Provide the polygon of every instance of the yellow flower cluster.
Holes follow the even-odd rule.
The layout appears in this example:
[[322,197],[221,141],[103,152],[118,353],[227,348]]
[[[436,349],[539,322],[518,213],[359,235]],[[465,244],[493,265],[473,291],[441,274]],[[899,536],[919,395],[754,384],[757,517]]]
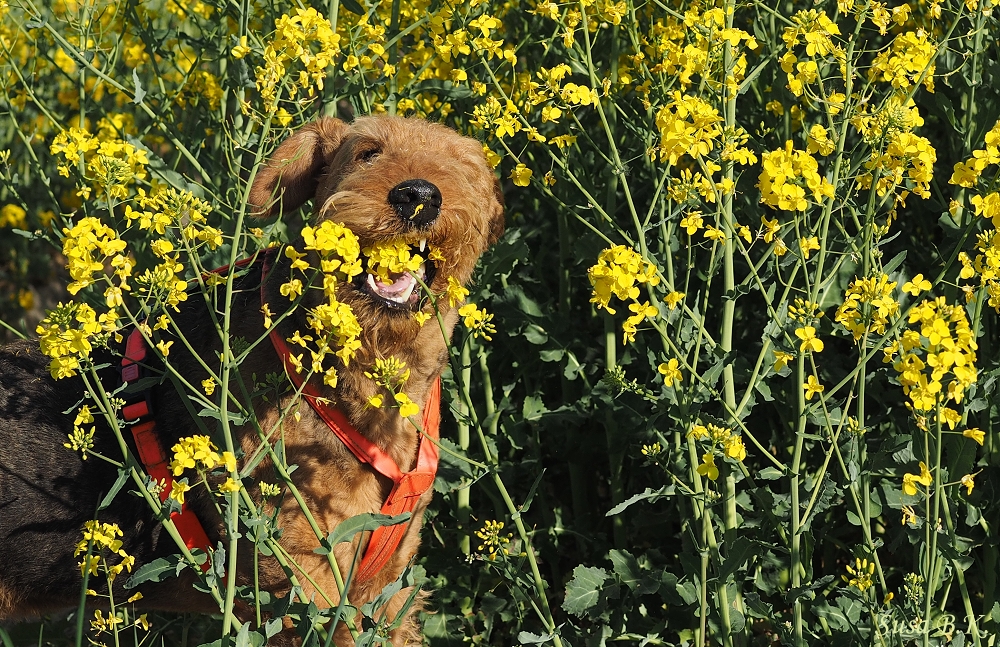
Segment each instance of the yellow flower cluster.
[[648,301],[644,302],[635,301],[629,305],[629,310],[633,313],[622,323],[623,337],[623,343],[634,342],[638,324],[648,318],[652,319],[660,313],[656,305],[651,305]]
[[[294,100],[299,90],[311,96],[323,89],[325,79],[330,68],[340,54],[340,35],[335,32],[328,19],[311,7],[307,9],[296,9],[293,15],[283,15],[276,22],[274,35],[267,44],[263,54],[265,65],[255,68],[257,88],[264,103],[264,112],[276,111],[279,102],[278,90],[293,64],[300,63],[302,67],[293,83],[287,85],[289,97]],[[233,58],[242,58],[248,52],[244,49],[233,49]]]
[[59,173],[65,177],[69,177],[71,168],[80,168],[81,163],[85,163],[89,177],[84,177],[91,183],[83,188],[84,197],[89,196],[91,188],[96,188],[113,198],[124,199],[128,196],[128,188],[136,182],[146,178],[146,167],[149,163],[145,150],[117,138],[112,131],[102,130],[98,137],[94,137],[82,128],[74,127],[56,135],[50,147],[50,154],[63,156],[65,163],[58,166]]
[[[782,70],[786,73],[788,88],[794,96],[801,96],[808,84],[816,82],[819,74],[819,66],[816,61],[832,53],[837,60],[843,60],[845,55],[841,47],[833,44],[832,37],[840,35],[839,28],[823,11],[811,10],[801,10],[792,16],[793,27],[786,27],[782,36],[787,50],[780,60]],[[800,37],[805,43],[808,59],[800,62],[792,50],[800,43]]]
[[[645,94],[661,75],[676,77],[682,90],[702,82],[717,91],[724,82],[731,92],[745,76],[747,65],[746,49],[757,50],[759,46],[755,38],[741,29],[726,28],[725,10],[714,6],[703,11],[703,5],[693,3],[685,9],[683,17],[655,18],[648,33],[640,34],[641,51],[623,65],[624,82],[634,82],[632,77],[641,77],[644,81],[635,88],[638,93]],[[725,79],[723,51],[726,45],[730,46],[733,59],[729,76]]]
[[12,204],[6,204],[0,210],[0,228],[5,227],[10,227],[20,229],[26,229],[28,225],[25,210],[20,206]]
[[782,36],[786,49],[790,50],[800,44],[800,37],[806,46],[806,54],[810,57],[825,56],[836,48],[831,37],[840,35],[840,31],[837,25],[829,19],[825,12],[810,9],[797,11],[791,18],[794,27],[785,27]]
[[[324,221],[317,227],[306,226],[301,230],[306,250],[317,251],[320,268],[311,268],[306,255],[288,247],[284,253],[292,260],[292,271],[304,273],[311,269],[318,269],[322,274],[322,287],[326,301],[307,312],[306,321],[316,336],[302,335],[298,330],[287,340],[309,350],[311,357],[311,371],[323,375],[323,382],[332,388],[337,385],[338,374],[335,367],[324,365],[331,353],[347,365],[361,345],[360,338],[362,329],[351,307],[336,298],[336,289],[341,282],[349,281],[362,272],[361,250],[357,238],[351,230],[338,223]],[[282,286],[281,293],[291,299],[301,293],[302,281],[294,277]],[[303,354],[290,357],[298,372],[303,369]]]
[[716,109],[709,103],[699,98],[674,91],[672,95],[673,100],[656,113],[656,125],[661,137],[658,149],[659,160],[675,166],[684,154],[696,159],[706,157],[714,148],[716,139],[723,133],[720,124],[723,120]]
[[857,589],[863,593],[873,586],[873,576],[876,566],[874,562],[870,562],[866,559],[856,558],[854,564],[846,566],[847,575],[843,575],[842,578],[848,585]]
[[[84,555],[83,559],[79,564],[82,574],[98,575],[98,568],[103,562],[108,579],[112,581],[124,570],[131,572],[135,559],[124,551],[122,542],[120,538],[123,534],[119,526],[113,523],[102,523],[95,520],[85,521],[82,540],[76,545],[74,556]],[[111,567],[104,555],[105,550],[122,558],[120,562]]]
[[448,299],[449,307],[454,307],[457,303],[461,303],[469,295],[469,291],[453,276],[448,276],[448,285],[444,296]]
[[[978,275],[982,286],[986,288],[986,296],[988,305],[1000,311],[1000,232],[995,229],[991,229],[977,235],[976,249],[979,253],[972,260],[966,252],[959,253],[959,260],[963,266],[959,278],[969,279]],[[963,286],[970,298],[974,292],[972,286]]]
[[481,529],[476,531],[476,535],[482,540],[482,544],[478,546],[477,550],[481,552],[485,552],[487,559],[492,560],[501,552],[505,555],[510,555],[508,546],[513,534],[500,535],[505,526],[504,522],[493,520],[487,520]]
[[640,292],[638,284],[647,283],[652,286],[658,285],[660,280],[655,267],[636,252],[623,245],[618,245],[600,252],[597,263],[588,269],[588,276],[593,289],[591,303],[596,303],[598,308],[605,308],[611,315],[617,312],[609,305],[612,295],[623,301],[629,300],[636,301]]
[[808,206],[807,191],[811,192],[814,199],[818,202],[824,197],[833,197],[834,188],[818,171],[818,163],[807,151],[793,150],[793,142],[788,140],[784,149],[763,154],[762,170],[760,174],[758,186],[761,192],[761,202],[773,208],[788,211],[805,211]]
[[879,144],[884,141],[893,141],[901,133],[908,133],[925,123],[912,99],[905,101],[894,94],[872,112],[868,112],[863,107],[851,120],[851,124],[862,136],[865,142],[871,145]]
[[[364,375],[382,387],[390,392],[399,409],[399,413],[403,418],[419,413],[419,406],[410,399],[402,390],[410,376],[410,369],[406,367],[404,362],[394,357],[384,358],[377,358],[371,371],[366,371]],[[384,399],[381,393],[377,393],[369,399],[368,404],[373,407],[378,408],[382,406]]]
[[836,142],[830,139],[829,134],[826,128],[819,124],[814,124],[808,133],[807,152],[811,154],[818,153],[823,156],[830,155],[836,148]]
[[922,30],[903,32],[895,38],[891,46],[877,55],[868,72],[869,79],[887,82],[895,89],[904,93],[921,80],[928,92],[934,92],[934,78],[935,66],[933,62],[938,47],[930,42],[928,33]]
[[68,293],[75,295],[82,289],[93,283],[93,274],[104,271],[104,264],[107,259],[115,256],[116,267],[131,263],[120,253],[126,250],[126,243],[118,237],[117,232],[94,217],[84,217],[71,228],[64,228],[63,253],[67,260],[67,267],[73,280],[67,287]]
[[[906,132],[900,132],[889,141],[884,153],[872,155],[872,159],[865,163],[865,167],[869,172],[860,176],[858,183],[861,188],[870,188],[874,173],[878,176],[876,192],[880,197],[909,179],[912,192],[925,199],[930,197],[929,185],[933,177],[933,167],[937,158],[935,149],[926,138]],[[908,192],[904,191],[899,200],[904,200]]]
[[[911,310],[908,322],[910,326],[903,334],[899,344],[900,354],[893,366],[900,375],[900,382],[916,411],[932,411],[939,404],[949,400],[960,404],[966,390],[977,381],[977,371],[975,366],[977,346],[963,306],[948,305],[943,296],[933,300],[926,300]],[[953,429],[961,417],[952,410],[942,406],[941,417]]]
[[488,341],[492,341],[492,334],[496,333],[495,325],[492,322],[493,314],[489,313],[472,303],[468,303],[459,308],[458,315],[464,318],[464,324],[472,333],[474,337],[482,337]]
[[741,435],[735,434],[729,429],[712,424],[705,425],[695,424],[687,436],[696,440],[707,441],[710,446],[709,451],[703,454],[702,463],[695,471],[713,481],[719,477],[719,470],[715,463],[715,455],[717,451],[724,456],[740,462],[746,459],[747,452]]
[[424,258],[412,252],[409,244],[401,240],[381,241],[372,246],[364,248],[362,252],[367,258],[367,271],[376,275],[384,281],[390,281],[390,275],[398,275],[407,272],[416,272],[424,264]]
[[898,314],[899,304],[892,294],[897,284],[884,273],[879,273],[864,279],[855,279],[847,289],[844,300],[833,319],[851,332],[856,342],[866,334],[884,334],[886,328]]
[[80,361],[88,358],[92,349],[91,339],[101,331],[102,327],[93,308],[85,303],[73,303],[65,304],[59,303],[36,327],[42,353],[52,358],[49,367],[51,375],[55,379],[73,376],[80,367]]
[[[998,121],[985,136],[985,148],[974,150],[971,157],[964,162],[959,162],[954,165],[953,175],[948,182],[972,189],[987,166],[1000,164],[1000,121]],[[1000,222],[993,225],[1000,228]]]
[[83,425],[95,421],[88,405],[83,405],[78,412],[74,422],[74,429],[68,436],[68,442],[63,444],[65,447],[74,451],[80,451],[82,455],[82,460],[87,460],[87,454],[94,446],[93,438],[97,429],[93,426],[86,430]]
[[[180,191],[172,187],[156,184],[149,193],[142,189],[138,191],[137,201],[142,211],[133,210],[131,205],[126,205],[125,216],[130,226],[137,221],[141,230],[164,235],[169,227],[178,228],[184,240],[196,246],[204,242],[210,249],[215,249],[223,243],[222,232],[218,229],[207,225],[207,216],[211,213],[212,209],[208,202],[198,198],[188,191]],[[171,250],[155,251],[159,257],[164,257],[173,249],[171,244]]]
[[223,464],[230,473],[236,470],[236,460],[234,455],[229,452],[218,453],[218,449],[207,435],[196,435],[182,438],[171,449],[173,456],[169,466],[175,476],[180,476],[185,469],[210,470]]

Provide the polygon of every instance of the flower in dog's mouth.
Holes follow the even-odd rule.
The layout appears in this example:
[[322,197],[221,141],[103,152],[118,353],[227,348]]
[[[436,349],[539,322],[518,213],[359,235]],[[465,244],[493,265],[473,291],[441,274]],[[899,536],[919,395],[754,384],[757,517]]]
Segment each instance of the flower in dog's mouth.
[[423,263],[416,272],[393,273],[389,274],[389,282],[387,283],[373,273],[367,273],[366,280],[366,286],[369,292],[385,300],[398,305],[412,306],[416,304],[420,296],[420,290],[418,286],[418,279],[425,282],[426,276],[426,270]]
[[427,249],[426,240],[420,240],[419,249],[415,250],[406,242],[401,240],[390,240],[377,243],[361,250],[367,261],[362,286],[367,293],[390,307],[412,310],[419,309],[421,302],[421,284],[428,285],[433,281],[436,268],[433,261],[443,259],[439,252],[433,248]]

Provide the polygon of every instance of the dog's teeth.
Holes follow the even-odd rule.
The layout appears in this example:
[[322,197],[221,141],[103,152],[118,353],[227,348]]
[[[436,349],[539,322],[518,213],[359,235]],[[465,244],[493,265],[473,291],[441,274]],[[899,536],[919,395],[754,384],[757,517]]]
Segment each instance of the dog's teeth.
[[419,248],[421,252],[425,251],[426,245],[426,239],[421,239],[419,244]]

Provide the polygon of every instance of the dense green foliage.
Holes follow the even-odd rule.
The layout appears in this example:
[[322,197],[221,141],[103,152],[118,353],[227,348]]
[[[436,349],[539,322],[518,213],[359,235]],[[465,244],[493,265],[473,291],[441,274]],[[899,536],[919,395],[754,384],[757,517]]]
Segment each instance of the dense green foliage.
[[[988,0],[898,3],[847,0],[803,3],[584,0],[578,3],[411,0],[377,3],[334,0],[312,12],[282,1],[57,2],[50,8],[20,0],[3,10],[3,156],[0,252],[5,319],[14,329],[33,299],[53,309],[52,282],[76,282],[75,300],[103,313],[117,307],[102,289],[84,288],[65,242],[86,218],[97,218],[128,242],[139,272],[163,261],[156,240],[188,241],[179,278],[190,278],[272,241],[288,242],[303,224],[286,219],[253,232],[242,218],[249,172],[291,131],[319,115],[417,114],[481,138],[505,185],[508,232],[483,260],[469,299],[492,314],[496,332],[459,329],[447,385],[446,448],[417,569],[433,597],[423,625],[429,645],[993,644],[1000,620],[998,553],[997,313],[1000,308],[1000,76],[997,19]],[[154,184],[198,196],[211,208],[195,233],[134,226],[124,209],[161,209],[141,202]],[[256,629],[225,621],[155,618],[145,641],[198,644],[231,632],[242,645]],[[10,632],[19,641],[65,643],[57,619]],[[153,311],[171,298],[149,294],[135,312]]]

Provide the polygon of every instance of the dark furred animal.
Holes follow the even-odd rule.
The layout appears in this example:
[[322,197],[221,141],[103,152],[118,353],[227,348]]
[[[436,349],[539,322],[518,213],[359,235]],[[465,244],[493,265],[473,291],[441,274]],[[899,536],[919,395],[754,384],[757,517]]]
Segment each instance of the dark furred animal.
[[[329,118],[309,124],[282,143],[256,177],[249,196],[256,217],[291,211],[313,198],[318,219],[342,223],[356,233],[362,247],[385,240],[403,240],[417,246],[422,239],[441,250],[446,258],[431,276],[431,289],[442,293],[451,276],[466,285],[480,255],[503,232],[503,207],[498,185],[479,143],[442,126],[415,119],[370,116],[349,124]],[[0,620],[25,618],[77,605],[82,580],[74,553],[84,522],[95,517],[98,504],[116,480],[117,468],[98,458],[84,459],[64,446],[85,387],[79,377],[53,381],[35,341],[15,343],[0,350]],[[412,370],[405,392],[422,408],[447,359],[446,341],[437,325],[420,326],[413,316],[417,301],[398,302],[363,280],[339,285],[337,298],[352,307],[363,329],[361,348],[348,367],[340,366],[338,388],[323,390],[359,431],[389,454],[404,471],[414,467],[418,439],[415,429],[392,408],[366,406],[379,387],[364,375],[377,358],[396,357]],[[352,515],[379,510],[392,484],[353,456],[308,406],[300,406],[301,419],[286,418],[282,430],[287,463],[299,466],[291,475],[324,534]],[[118,524],[124,532],[123,547],[139,565],[177,550],[143,499],[126,494],[131,482],[97,518]],[[319,543],[293,499],[285,495],[280,508],[281,545],[336,603],[336,586],[326,558],[313,552]],[[214,601],[190,588],[193,574],[187,569],[181,577],[139,587],[146,607],[168,610],[218,612]],[[263,332],[259,264],[237,277],[230,336],[256,340]],[[372,600],[387,583],[396,579],[418,548],[420,519],[431,495],[427,491],[414,513],[414,519],[390,562],[373,579],[352,585],[348,596],[355,606]],[[180,438],[199,433],[173,384],[167,379],[152,391],[161,445],[168,450]],[[189,298],[175,317],[193,349],[201,358],[217,358],[221,343],[203,299]],[[271,344],[260,343],[239,368],[244,380],[284,370]],[[203,488],[195,488],[187,496],[213,543],[224,538],[224,525]],[[278,291],[289,276],[288,260],[281,254],[263,289],[273,312],[281,313],[289,303]],[[196,384],[207,375],[178,343],[168,358],[189,383]],[[273,560],[262,559],[260,587],[278,594],[290,589],[286,575]],[[278,401],[251,403],[263,429],[273,428],[290,395]],[[101,376],[110,391],[117,385],[121,350],[95,352],[95,363],[110,363]],[[94,451],[120,460],[121,453],[114,435],[99,420]],[[397,646],[420,641],[412,610],[392,638]],[[237,583],[252,582],[252,546],[241,545]],[[284,336],[306,328],[302,307],[279,327]],[[249,481],[280,482],[267,459],[256,468]],[[354,558],[356,546],[345,542],[334,551],[343,573]],[[250,452],[260,443],[255,432],[243,427],[236,434],[242,450]],[[449,334],[459,316],[446,299],[437,300]],[[390,600],[386,610],[392,618],[407,595],[405,591]],[[309,293],[303,305],[315,305],[320,297]],[[336,637],[338,644],[352,644],[344,632]]]

